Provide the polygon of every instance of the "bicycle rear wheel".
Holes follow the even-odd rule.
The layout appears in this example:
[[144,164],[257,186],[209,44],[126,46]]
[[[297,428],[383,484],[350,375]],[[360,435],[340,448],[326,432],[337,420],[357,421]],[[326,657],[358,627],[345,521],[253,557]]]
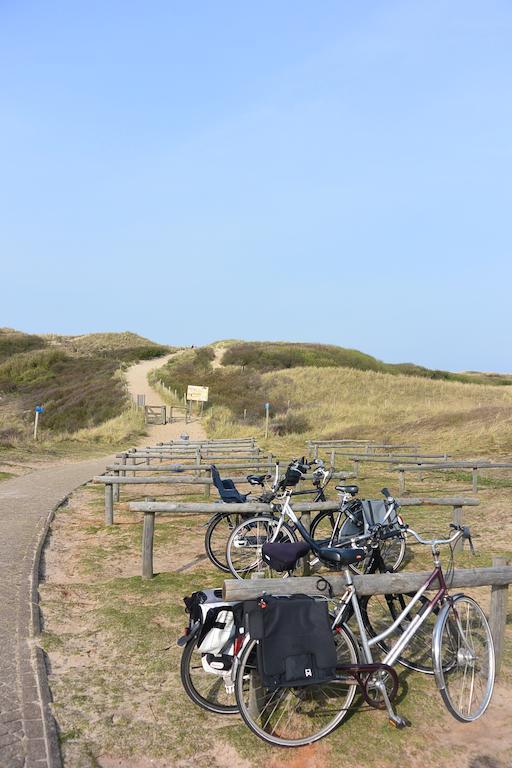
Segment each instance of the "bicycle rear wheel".
[[494,685],[495,667],[494,648],[490,629],[484,613],[476,601],[465,595],[458,595],[448,602],[441,611],[434,630],[432,653],[436,682],[446,707],[457,720],[464,722],[472,722],[481,716],[486,710],[491,699]]
[[[240,659],[235,685],[236,698],[241,716],[250,729],[259,737],[270,744],[289,747],[304,746],[320,739],[336,728],[346,716],[356,691],[355,680],[343,674],[340,670],[336,680],[321,684],[271,690],[263,687],[257,668],[256,651],[257,641],[252,640],[247,646]],[[335,638],[339,664],[357,664],[358,656],[354,641],[344,627],[339,626]]]
[[202,664],[202,656],[196,649],[198,634],[189,641],[183,650],[180,668],[182,684],[186,692],[194,703],[206,710],[218,714],[234,714],[238,712],[234,691],[230,693],[226,688],[223,676],[206,672]]
[[238,579],[250,578],[258,574],[260,578],[282,577],[287,574],[273,571],[262,557],[262,550],[263,544],[273,541],[278,542],[297,542],[296,533],[285,523],[282,524],[276,537],[276,532],[280,519],[275,517],[267,516],[259,516],[242,521],[233,531],[228,541],[226,552],[227,561],[230,572]]

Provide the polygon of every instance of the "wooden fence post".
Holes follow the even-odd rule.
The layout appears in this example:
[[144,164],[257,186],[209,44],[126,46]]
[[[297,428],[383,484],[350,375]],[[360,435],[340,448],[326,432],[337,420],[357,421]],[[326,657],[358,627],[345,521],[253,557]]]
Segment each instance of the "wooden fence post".
[[472,491],[473,493],[477,493],[478,489],[478,468],[473,466],[472,471]]
[[405,472],[402,468],[400,471],[399,469],[399,493],[404,495],[405,491]]
[[[494,643],[496,670],[497,677],[500,671],[504,647],[507,613],[508,591],[508,585],[504,586],[491,586],[491,593],[490,620],[490,627]],[[492,560],[492,566],[502,566],[507,564],[507,558],[495,556]]]
[[336,454],[334,448],[331,452],[330,459],[330,468],[332,468],[332,470],[335,466],[335,458]]
[[[453,506],[453,517],[452,522],[456,525],[460,525],[462,526],[464,522],[463,517],[463,506]],[[464,539],[460,538],[456,543],[453,548],[454,552],[459,552],[463,550],[464,543]]]
[[155,520],[155,512],[145,512],[144,515],[142,545],[142,579],[147,580],[153,578],[153,547]]
[[[120,485],[121,484],[117,483],[113,485],[113,501],[115,502],[119,502],[120,498]],[[114,476],[118,478],[120,477],[120,472],[115,470],[114,475]]]
[[359,477],[359,460],[357,459],[353,459],[353,469],[356,479],[360,478]]
[[113,516],[113,487],[111,483],[105,483],[105,525],[109,526],[113,524],[114,521]]

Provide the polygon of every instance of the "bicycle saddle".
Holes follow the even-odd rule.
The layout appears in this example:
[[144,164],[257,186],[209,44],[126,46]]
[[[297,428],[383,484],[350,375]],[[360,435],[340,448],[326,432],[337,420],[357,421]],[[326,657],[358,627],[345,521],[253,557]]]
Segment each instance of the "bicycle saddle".
[[266,480],[267,474],[262,474],[264,475],[248,475],[247,477],[247,481],[252,485],[263,485],[265,478]]
[[310,546],[305,542],[266,542],[262,548],[262,557],[270,566],[274,570],[279,572],[290,571],[296,567],[298,560],[305,556],[310,550]]
[[358,486],[354,485],[336,485],[334,489],[342,493],[347,493],[353,496],[357,495],[359,490]]
[[326,547],[318,550],[318,557],[328,564],[340,567],[362,561],[366,557],[367,553],[365,549],[361,548],[332,548]]

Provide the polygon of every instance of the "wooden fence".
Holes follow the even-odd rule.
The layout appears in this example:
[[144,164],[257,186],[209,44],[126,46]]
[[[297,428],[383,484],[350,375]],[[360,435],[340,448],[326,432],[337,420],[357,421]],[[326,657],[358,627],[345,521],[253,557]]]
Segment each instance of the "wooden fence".
[[166,424],[166,405],[158,406],[144,405],[144,411],[145,423],[155,425],[162,425]]
[[[447,580],[449,588],[469,588],[485,586],[491,586],[490,613],[490,626],[494,644],[496,663],[496,674],[499,674],[503,657],[506,626],[509,585],[512,581],[512,568],[503,557],[493,557],[493,566],[488,568],[455,569]],[[224,599],[231,601],[254,599],[260,596],[263,592],[274,595],[289,595],[297,593],[326,596],[318,588],[318,576],[279,579],[225,580],[223,590]],[[416,591],[425,583],[431,572],[404,572],[364,575],[353,575],[354,585],[359,596],[405,593]],[[342,595],[346,589],[346,583],[342,575],[334,572],[327,577],[335,595]],[[435,584],[430,589],[437,590]]]
[[[252,502],[234,505],[219,503],[214,504],[202,503],[141,501],[129,503],[130,511],[142,512],[144,516],[142,554],[142,577],[145,579],[153,577],[153,540],[156,515],[166,513],[198,513],[212,516],[221,512],[228,511],[235,513],[269,514],[271,508],[267,504]],[[480,505],[479,499],[453,498],[433,498],[399,499],[400,505],[406,507],[429,506],[446,506],[452,508],[452,521],[457,524],[463,524],[463,507]],[[311,512],[318,512],[326,510],[335,511],[339,509],[339,501],[330,501],[326,502],[298,502],[293,504],[293,508],[296,513],[301,513],[301,521],[309,531]],[[113,524],[106,519],[106,525]],[[104,481],[102,477],[94,480]]]
[[371,454],[381,450],[393,451],[403,449],[411,449],[419,450],[419,444],[381,444],[366,440],[313,440],[307,441],[308,451],[309,455],[318,458],[320,449],[325,451],[343,447],[348,448],[364,448],[364,454]]
[[[93,482],[105,485],[105,525],[112,525],[114,521],[114,502],[119,500],[120,496],[119,487],[125,485],[202,485],[206,496],[210,496],[210,491],[213,481],[210,477],[195,476],[178,473],[168,476],[125,477],[117,473],[113,475],[103,475],[94,477]],[[235,483],[241,485],[247,484],[247,476],[231,477]],[[346,480],[348,476],[342,473],[333,473],[333,479]],[[330,502],[334,509],[338,508],[340,502]],[[242,511],[246,505],[237,505],[237,511]],[[263,505],[264,509],[268,511],[268,505]]]
[[423,472],[441,471],[459,469],[470,469],[472,473],[472,490],[475,494],[478,489],[478,471],[481,469],[491,469],[512,468],[512,463],[500,463],[484,461],[452,461],[454,462],[425,463],[420,466],[414,466],[407,464],[400,463],[395,469],[399,474],[399,493],[405,493],[405,472]]

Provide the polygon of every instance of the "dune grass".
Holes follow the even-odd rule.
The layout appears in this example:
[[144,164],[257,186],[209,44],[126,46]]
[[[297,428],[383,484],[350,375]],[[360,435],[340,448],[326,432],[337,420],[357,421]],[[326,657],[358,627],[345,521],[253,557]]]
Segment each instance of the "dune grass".
[[[290,402],[290,412],[309,423],[308,436],[319,439],[364,438],[385,442],[418,443],[429,452],[442,452],[470,458],[486,455],[506,455],[512,453],[512,392],[509,388],[439,381],[406,376],[391,376],[377,372],[327,368],[296,368],[263,375],[273,413],[273,401],[281,402],[285,396]],[[245,425],[227,409],[215,409],[206,422],[210,436],[217,437],[256,431],[261,440],[263,424],[263,403],[259,403],[261,417],[258,425]],[[305,449],[305,434],[300,432],[271,438],[279,453],[302,453]]]
[[[98,445],[113,446],[125,440],[131,440],[141,432],[140,417],[130,412],[130,404],[122,371],[129,363],[142,359],[150,359],[167,353],[170,349],[132,333],[91,334],[78,337],[52,336],[31,336],[4,328],[0,333],[0,452],[14,456],[60,453],[67,444],[73,443],[72,454],[80,450],[94,449]],[[45,410],[40,419],[38,444],[34,445],[32,434],[35,405],[43,405]]]
[[374,371],[396,375],[405,375],[440,380],[503,385],[512,385],[512,377],[506,376],[473,373],[469,374],[430,369],[411,363],[388,364],[381,361],[374,357],[353,349],[348,349],[332,345],[305,343],[273,342],[237,342],[229,345],[223,359],[223,364],[240,366],[263,372],[300,367],[312,367],[316,368],[337,367]]

